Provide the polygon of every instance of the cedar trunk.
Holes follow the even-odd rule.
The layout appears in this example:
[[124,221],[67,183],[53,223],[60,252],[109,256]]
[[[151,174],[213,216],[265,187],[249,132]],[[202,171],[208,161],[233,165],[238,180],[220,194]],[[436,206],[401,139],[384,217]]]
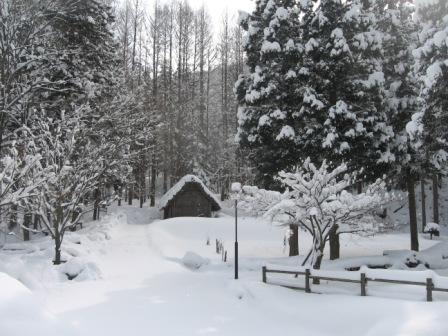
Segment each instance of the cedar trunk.
[[438,178],[437,174],[433,174],[433,222],[439,224],[439,201],[438,182]]
[[415,182],[412,175],[409,171],[407,174],[407,188],[408,192],[409,214],[410,225],[411,245],[411,250],[416,251],[420,250],[419,249],[418,235],[417,218],[416,208],[415,191]]
[[423,178],[421,181],[421,199],[422,217],[422,232],[425,232],[426,224],[427,224],[426,209],[426,201],[425,182]]

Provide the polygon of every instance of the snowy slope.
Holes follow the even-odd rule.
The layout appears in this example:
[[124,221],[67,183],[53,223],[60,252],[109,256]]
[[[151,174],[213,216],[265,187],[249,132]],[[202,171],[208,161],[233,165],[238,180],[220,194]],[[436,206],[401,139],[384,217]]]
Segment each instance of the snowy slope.
[[25,335],[44,336],[75,335],[74,330],[69,324],[63,325],[55,316],[51,314],[43,308],[41,302],[35,297],[31,291],[18,281],[3,273],[0,273],[0,334],[6,336],[18,336]]
[[[81,250],[90,262],[96,265],[101,273],[101,278],[74,281],[47,279],[45,286],[35,286],[34,293],[64,325],[74,325],[78,334],[87,336],[108,335],[207,335],[318,335],[447,335],[448,329],[444,315],[448,308],[448,296],[435,296],[436,301],[430,304],[424,302],[425,294],[420,288],[381,286],[369,289],[376,297],[358,298],[358,290],[343,286],[338,288],[322,285],[321,291],[330,295],[315,295],[263,284],[261,280],[260,266],[271,262],[296,264],[297,260],[286,258],[283,243],[284,229],[254,218],[241,218],[239,223],[240,253],[240,281],[233,280],[233,245],[234,221],[232,217],[208,219],[202,218],[180,218],[163,221],[157,219],[158,211],[126,206],[115,210],[97,229],[110,238],[91,245],[87,237],[96,234],[96,224],[78,233],[81,243]],[[346,237],[342,243],[343,256],[381,255],[386,249],[405,249],[409,243],[407,234],[390,234],[374,237]],[[224,263],[215,251],[214,240],[221,239],[229,255],[229,263]],[[28,275],[36,282],[42,280],[37,266],[42,260],[35,260],[35,271]],[[310,245],[309,237],[303,236],[301,240],[301,250]],[[2,251],[1,260],[20,257],[16,253],[5,255]],[[422,239],[422,246],[431,247],[435,242]],[[191,267],[192,260],[199,263],[199,267]],[[19,258],[31,264],[24,254]],[[0,335],[6,335],[0,322]],[[209,238],[211,245],[205,244]]]

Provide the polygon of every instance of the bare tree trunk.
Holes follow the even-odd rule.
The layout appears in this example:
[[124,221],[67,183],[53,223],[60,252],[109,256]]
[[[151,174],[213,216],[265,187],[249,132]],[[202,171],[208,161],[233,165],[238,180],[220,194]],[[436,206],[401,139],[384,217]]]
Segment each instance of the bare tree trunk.
[[11,205],[10,210],[11,211],[9,219],[8,229],[11,230],[17,227],[17,212],[18,208],[16,204],[12,204],[14,205]]
[[53,224],[54,237],[55,249],[55,257],[53,263],[54,265],[58,265],[61,264],[61,254],[62,236],[63,232],[61,232],[61,226],[63,214],[62,207],[60,204],[57,206],[56,213],[56,218]]
[[425,182],[423,178],[421,181],[421,201],[422,225],[422,232],[425,232],[426,224],[427,224],[426,209],[426,201]]
[[330,252],[330,260],[335,260],[340,258],[340,237],[337,231],[339,226],[335,225],[332,229],[329,236]]
[[133,184],[130,184],[128,188],[128,205],[132,205],[134,195],[133,194]]
[[439,186],[438,182],[438,178],[437,174],[433,174],[432,181],[433,179],[433,222],[439,224],[439,189],[438,191]]
[[291,233],[291,234],[289,238],[289,256],[298,256],[299,254],[299,230],[297,225],[291,225],[289,226]]
[[24,225],[23,233],[23,237],[24,241],[29,241],[30,239],[30,233],[29,229],[31,224],[32,217],[31,213],[27,213],[29,212],[25,213],[24,218],[23,227]]
[[[317,258],[313,266],[313,269],[318,270],[320,269],[323,258],[323,248],[321,248],[321,253]],[[320,280],[316,278],[313,278],[313,284],[320,284]]]
[[156,156],[154,151],[152,156],[151,173],[151,179],[150,184],[151,182],[150,199],[150,206],[153,207],[155,206],[155,199],[156,179]]
[[39,215],[35,214],[34,213],[33,229],[36,230],[39,228],[40,220],[40,219]]
[[419,251],[418,233],[417,218],[416,208],[415,191],[415,182],[411,172],[407,171],[407,184],[408,196],[409,216],[410,224],[411,246],[411,250],[415,251]]
[[100,209],[101,193],[99,189],[100,188],[96,188],[94,192],[94,207],[93,216],[93,220],[99,220],[100,218]]

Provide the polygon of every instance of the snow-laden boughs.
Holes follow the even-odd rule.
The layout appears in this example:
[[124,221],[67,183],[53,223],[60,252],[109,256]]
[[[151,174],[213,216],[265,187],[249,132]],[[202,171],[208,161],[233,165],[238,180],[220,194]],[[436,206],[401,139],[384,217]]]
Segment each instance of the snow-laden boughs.
[[319,268],[322,260],[325,247],[332,233],[340,234],[347,233],[364,233],[375,232],[377,223],[373,212],[391,201],[392,196],[387,193],[385,184],[382,180],[378,180],[367,187],[362,194],[353,194],[349,190],[355,180],[355,176],[348,173],[348,166],[344,163],[333,169],[324,161],[320,167],[316,167],[308,157],[301,169],[294,172],[280,172],[279,180],[287,191],[282,194],[253,187],[242,187],[240,202],[242,208],[251,210],[254,214],[262,214],[266,217],[286,225],[296,225],[309,233],[313,238],[313,245],[303,263],[309,262],[314,268]]
[[437,0],[429,2],[418,1],[417,19],[420,24],[419,47],[414,50],[415,64],[415,70],[421,80],[423,104],[423,111],[418,111],[414,117],[408,127],[414,131],[414,143],[421,155],[422,160],[428,161],[426,169],[436,173],[444,170],[448,161],[448,115],[446,107],[448,103],[447,89],[448,77],[448,3],[444,0]]
[[[118,150],[114,143],[100,143],[89,140],[88,128],[82,124],[83,114],[82,110],[78,109],[73,113],[66,113],[73,116],[63,116],[59,119],[45,118],[45,114],[42,115],[40,123],[42,141],[39,143],[43,153],[41,170],[37,173],[46,181],[39,189],[37,200],[28,205],[29,212],[38,214],[42,225],[54,240],[55,246],[55,256],[54,263],[58,265],[61,261],[60,249],[66,231],[78,223],[84,211],[84,203],[88,201],[90,195],[97,187],[107,172],[117,168],[119,161],[114,160],[119,156]],[[108,153],[109,157],[104,153]]]
[[258,216],[262,216],[268,211],[276,204],[282,200],[288,197],[288,193],[282,193],[275,191],[261,189],[255,186],[244,186],[233,194],[233,198],[238,201],[238,208],[239,208],[253,215]]
[[366,167],[365,178],[372,180],[383,174],[385,154],[388,142],[393,138],[393,130],[387,123],[387,118],[383,110],[384,98],[383,87],[385,83],[385,78],[381,64],[381,52],[383,36],[378,29],[375,17],[371,10],[369,1],[345,1],[322,0],[316,9],[305,14],[303,18],[307,27],[303,36],[305,47],[304,66],[309,73],[308,90],[313,93],[312,98],[302,106],[302,114],[313,116],[318,122],[319,127],[315,131],[313,140],[319,144],[322,149],[304,155],[310,155],[314,162],[320,162],[325,158],[337,163],[346,162],[350,171],[355,171]]
[[257,167],[258,179],[264,187],[272,188],[277,183],[272,178],[279,170],[292,168],[299,158],[301,148],[298,143],[310,142],[310,133],[297,132],[305,126],[300,116],[301,101],[305,90],[301,89],[303,78],[307,76],[307,72],[301,70],[304,47],[301,43],[300,37],[302,25],[300,18],[300,11],[296,1],[288,1],[271,0],[257,2],[255,11],[251,14],[243,16],[241,20],[242,27],[245,31],[245,48],[249,70],[249,74],[242,76],[235,85],[235,91],[237,95],[240,107],[238,113],[239,125],[237,138],[241,147],[252,150],[254,154],[250,158]]
[[8,154],[4,154],[0,161],[0,215],[2,215],[6,207],[16,206],[27,202],[38,195],[38,188],[46,181],[42,178],[34,179],[30,178],[35,168],[39,166],[41,157],[38,155],[28,155],[20,159],[17,151],[13,146],[8,152]]

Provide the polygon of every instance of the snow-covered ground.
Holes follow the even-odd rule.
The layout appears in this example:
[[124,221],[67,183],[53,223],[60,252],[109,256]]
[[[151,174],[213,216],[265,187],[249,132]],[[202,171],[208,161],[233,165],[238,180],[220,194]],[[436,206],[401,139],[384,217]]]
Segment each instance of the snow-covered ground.
[[[0,271],[9,274],[30,288],[31,292],[11,278],[5,275],[0,276],[0,336],[24,335],[27,330],[33,330],[33,335],[109,335],[282,335],[448,335],[448,325],[445,320],[448,309],[448,295],[435,294],[436,302],[426,303],[424,288],[393,285],[369,286],[369,297],[358,297],[359,288],[336,284],[323,284],[314,290],[328,294],[322,295],[306,293],[261,283],[261,266],[265,264],[295,264],[297,259],[285,258],[286,252],[283,244],[284,230],[256,218],[241,218],[239,223],[240,257],[240,280],[233,280],[233,248],[234,218],[226,216],[214,219],[198,218],[180,218],[163,221],[155,220],[159,214],[153,210],[127,206],[115,209],[99,223],[88,223],[86,229],[67,235],[64,250],[66,264],[55,268],[51,263],[52,250],[47,237],[34,244],[8,245],[6,250],[0,251]],[[342,257],[381,256],[384,250],[403,250],[409,247],[408,233],[367,237],[347,236],[342,241]],[[225,264],[215,250],[215,239],[223,241],[224,249],[228,251],[229,261]],[[310,244],[309,237],[301,236],[300,248],[303,252]],[[426,249],[437,243],[421,236],[421,246]],[[78,275],[73,281],[67,280],[67,274]]]

